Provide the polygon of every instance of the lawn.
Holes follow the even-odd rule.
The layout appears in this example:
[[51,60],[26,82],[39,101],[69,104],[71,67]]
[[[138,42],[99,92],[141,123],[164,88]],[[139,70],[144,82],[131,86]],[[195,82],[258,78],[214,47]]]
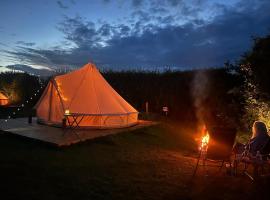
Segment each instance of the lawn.
[[156,126],[96,139],[66,148],[58,148],[23,138],[0,133],[0,193],[1,199],[167,199],[260,199],[267,199],[269,181],[265,180],[259,183],[252,183],[247,177],[230,177],[224,172],[217,174],[213,169],[207,178],[200,170],[195,179],[191,179],[195,163],[196,147],[192,133],[194,129],[185,125],[160,124]]

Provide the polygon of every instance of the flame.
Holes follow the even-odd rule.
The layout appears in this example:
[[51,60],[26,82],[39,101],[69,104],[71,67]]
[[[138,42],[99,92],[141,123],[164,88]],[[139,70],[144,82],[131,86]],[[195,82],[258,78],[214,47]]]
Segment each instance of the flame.
[[208,133],[202,137],[201,144],[201,148],[204,148],[208,145],[210,137]]
[[202,150],[207,151],[208,146],[210,138],[210,136],[207,130],[205,124],[202,129],[201,135],[202,135],[199,147],[199,150]]

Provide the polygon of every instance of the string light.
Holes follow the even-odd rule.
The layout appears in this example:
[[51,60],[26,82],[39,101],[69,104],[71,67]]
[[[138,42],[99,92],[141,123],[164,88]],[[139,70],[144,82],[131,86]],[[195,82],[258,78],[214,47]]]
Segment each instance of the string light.
[[[37,96],[38,93],[42,91],[40,90],[43,88],[43,84],[39,78],[40,85],[41,83],[40,88],[41,89],[39,89],[36,91],[35,90],[34,96]],[[25,105],[24,103],[22,104],[21,105],[18,109],[17,107],[17,111],[18,111],[22,110],[20,109],[26,106]],[[8,119],[12,119],[11,118],[10,114],[7,118],[6,120],[5,118],[5,122],[8,122]],[[27,100],[26,99],[26,103],[29,103],[31,101]],[[16,112],[13,112],[13,115],[16,115]],[[31,96],[30,99],[31,100],[34,98]]]

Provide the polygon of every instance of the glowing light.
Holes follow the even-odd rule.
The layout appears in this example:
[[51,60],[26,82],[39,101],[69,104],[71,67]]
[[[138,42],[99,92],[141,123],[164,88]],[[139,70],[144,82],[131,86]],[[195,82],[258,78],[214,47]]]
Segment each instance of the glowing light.
[[205,125],[202,127],[201,133],[201,137],[202,136],[200,140],[199,146],[199,150],[205,152],[207,152],[209,142],[210,138],[210,136]]
[[24,107],[24,104],[20,105],[23,107]]
[[16,109],[19,111],[20,109],[21,108]]
[[201,148],[204,148],[208,145],[210,137],[208,133],[202,137],[201,144]]
[[6,118],[5,122],[9,121],[7,120]]
[[14,115],[17,113],[13,112]]
[[65,115],[69,115],[70,114],[70,110],[68,109],[65,110]]

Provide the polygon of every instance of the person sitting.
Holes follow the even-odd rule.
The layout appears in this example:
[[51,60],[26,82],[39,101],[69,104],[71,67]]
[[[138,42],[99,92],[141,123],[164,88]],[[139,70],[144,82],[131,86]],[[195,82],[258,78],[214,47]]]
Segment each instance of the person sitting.
[[268,134],[267,129],[265,123],[264,123],[260,121],[255,121],[253,124],[252,131],[252,135],[250,139],[247,143],[247,144],[236,143],[233,149],[233,153],[237,154],[241,154],[246,150],[248,150],[249,153],[253,155],[256,155],[257,151],[260,151],[266,144],[270,138],[270,137]]

